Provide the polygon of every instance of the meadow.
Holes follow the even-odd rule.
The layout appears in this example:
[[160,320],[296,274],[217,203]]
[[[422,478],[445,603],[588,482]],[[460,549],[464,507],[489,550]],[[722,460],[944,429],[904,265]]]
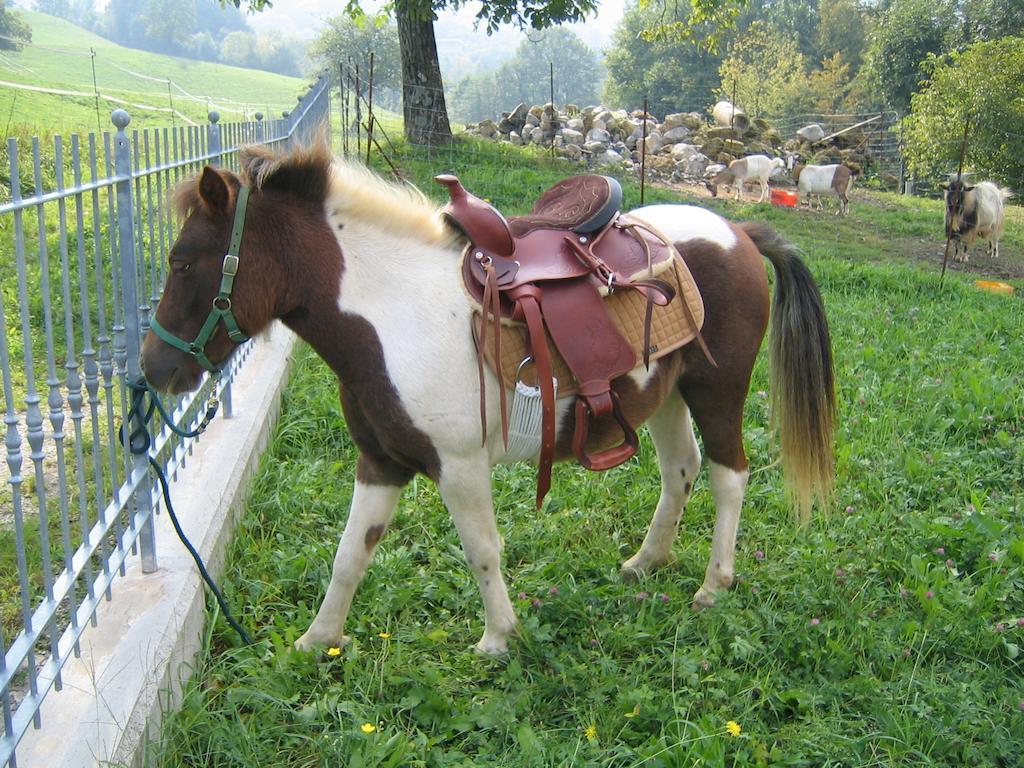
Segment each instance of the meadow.
[[[482,603],[447,514],[431,482],[418,478],[405,492],[397,514],[355,598],[347,629],[354,642],[336,654],[293,651],[323,594],[352,491],[356,455],[339,410],[336,379],[308,348],[298,351],[279,423],[231,549],[222,585],[257,642],[245,648],[215,612],[180,711],[169,717],[151,752],[162,768],[425,766],[1020,766],[1024,760],[1024,524],[1024,304],[1020,301],[1024,219],[1015,208],[999,265],[976,253],[971,268],[1010,276],[1019,294],[1008,298],[976,290],[973,271],[956,268],[940,284],[941,202],[860,191],[848,218],[717,200],[712,206],[733,218],[767,220],[799,247],[822,289],[833,334],[839,404],[835,498],[804,528],[796,524],[785,501],[768,411],[767,360],[759,360],[746,408],[745,439],[752,472],[737,546],[737,585],[710,610],[692,612],[689,600],[702,579],[714,517],[703,475],[686,510],[672,565],[636,583],[624,583],[617,569],[641,541],[660,490],[654,453],[646,438],[637,458],[604,474],[560,464],[544,509],[533,509],[534,469],[500,466],[494,473],[496,509],[505,544],[505,572],[522,631],[504,658],[481,658],[469,649],[482,632]],[[515,213],[566,169],[552,163],[499,160],[486,167],[441,154],[427,161],[402,156],[402,168],[432,195],[431,174],[456,169],[472,189]],[[649,188],[647,201],[688,200],[679,190]],[[637,205],[638,189],[627,184],[627,204]]]
[[[6,126],[5,136],[12,135],[12,126],[31,125],[35,134],[42,125],[51,133],[113,130],[109,114],[116,108],[128,109],[135,127],[182,125],[184,119],[205,126],[209,110],[219,110],[222,122],[250,119],[260,110],[269,120],[294,107],[295,98],[308,88],[307,80],[225,65],[150,53],[117,45],[67,21],[41,13],[19,10],[32,29],[33,41],[19,52],[5,51],[0,58],[0,80],[41,89],[34,91],[0,84],[0,118]],[[94,84],[101,94],[112,99],[94,99]]]

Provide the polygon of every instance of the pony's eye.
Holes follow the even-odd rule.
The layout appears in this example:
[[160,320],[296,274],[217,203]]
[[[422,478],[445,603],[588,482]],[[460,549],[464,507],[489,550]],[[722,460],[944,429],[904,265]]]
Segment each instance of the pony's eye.
[[172,270],[177,273],[185,273],[190,271],[192,264],[188,262],[174,261],[176,262],[172,262]]

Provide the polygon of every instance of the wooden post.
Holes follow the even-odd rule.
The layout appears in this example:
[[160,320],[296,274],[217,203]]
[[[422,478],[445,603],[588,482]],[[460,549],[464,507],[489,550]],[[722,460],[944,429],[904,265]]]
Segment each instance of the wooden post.
[[[965,158],[970,120],[969,115],[965,122],[957,176],[958,187],[957,194],[962,194],[959,187],[962,177],[963,169]],[[947,226],[947,235],[941,272],[940,277],[940,287],[942,286],[946,269],[952,237],[952,227]],[[958,199],[953,204],[958,204]]]
[[647,123],[648,115],[648,99],[645,95],[643,103],[643,109],[641,147],[641,153],[640,157],[641,161],[640,188],[640,204],[644,206],[645,198],[645,184],[646,166],[645,162],[646,154]]
[[373,138],[374,117],[373,110],[373,87],[374,65],[374,52],[371,51],[369,57],[368,90],[368,106],[367,129],[367,146],[366,165],[370,166],[370,155]]
[[736,101],[737,83],[735,77],[733,83],[731,107],[730,128],[734,129],[736,105]]
[[[554,81],[553,62],[549,61],[549,76],[550,98],[550,102],[552,106],[553,116],[553,121],[557,119],[557,111],[555,107],[554,92]],[[552,159],[555,157],[554,134],[553,133],[551,141],[550,152]],[[553,131],[555,130],[554,121],[551,126]]]
[[339,62],[338,66],[339,76],[339,86],[341,106],[341,122],[342,120],[341,130],[343,150],[343,155],[348,159],[349,153],[348,130],[348,94],[346,93],[345,80],[346,75],[343,63]]
[[362,121],[361,112],[360,77],[359,65],[356,62],[354,70],[354,80],[355,86],[354,90],[355,98],[355,123],[357,131],[357,157],[362,155],[361,132]]

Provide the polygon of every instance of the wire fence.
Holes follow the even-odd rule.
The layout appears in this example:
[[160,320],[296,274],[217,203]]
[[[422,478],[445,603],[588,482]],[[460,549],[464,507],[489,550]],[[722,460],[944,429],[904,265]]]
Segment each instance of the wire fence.
[[[29,727],[41,725],[39,710],[45,696],[62,689],[61,671],[68,659],[79,654],[79,638],[95,620],[97,605],[114,595],[117,576],[136,564],[146,573],[156,569],[153,515],[159,511],[160,494],[144,455],[135,455],[120,443],[119,430],[131,404],[128,383],[140,378],[139,352],[166,275],[166,258],[181,223],[168,203],[174,185],[209,163],[236,168],[238,147],[248,142],[276,145],[310,141],[331,114],[328,80],[322,77],[284,119],[221,123],[214,112],[208,125],[128,131],[129,113],[119,109],[111,115],[116,131],[53,139],[52,144],[34,138],[27,149],[11,138],[6,145],[7,194],[0,204],[0,366],[2,372],[6,462],[0,520],[0,543],[13,557],[0,560],[0,706],[3,722],[0,763],[17,768],[16,746]],[[235,355],[220,381],[207,377],[196,393],[170,398],[166,408],[175,422],[190,430],[202,417],[206,400],[216,393],[230,415],[231,382],[250,352],[247,344]],[[152,454],[169,476],[185,466],[192,443],[159,424]]]

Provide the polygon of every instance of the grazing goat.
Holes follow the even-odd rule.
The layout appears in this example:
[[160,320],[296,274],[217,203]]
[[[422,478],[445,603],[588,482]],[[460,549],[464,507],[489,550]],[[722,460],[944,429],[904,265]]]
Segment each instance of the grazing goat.
[[761,194],[757,202],[762,202],[768,199],[769,190],[768,179],[776,169],[781,169],[785,167],[785,162],[780,158],[770,158],[765,155],[753,155],[731,161],[728,167],[704,183],[714,198],[718,196],[718,186],[732,186],[735,191],[735,199],[740,200],[744,182],[756,182],[760,185]]
[[956,176],[951,176],[950,180],[939,185],[944,189],[945,207],[945,226],[947,237],[951,237],[955,243],[954,260],[966,263],[968,259],[968,250],[976,238],[988,239],[988,253],[991,259],[999,256],[999,244],[1004,224],[1004,201],[1013,194],[991,182],[982,182],[971,185]]
[[849,206],[848,193],[852,187],[853,180],[857,173],[843,164],[819,165],[806,165],[801,162],[798,154],[789,155],[789,163],[800,197],[807,197],[808,207],[811,207],[811,195],[816,195],[819,211],[824,208],[821,195],[834,194],[839,200],[839,215],[848,214]]

